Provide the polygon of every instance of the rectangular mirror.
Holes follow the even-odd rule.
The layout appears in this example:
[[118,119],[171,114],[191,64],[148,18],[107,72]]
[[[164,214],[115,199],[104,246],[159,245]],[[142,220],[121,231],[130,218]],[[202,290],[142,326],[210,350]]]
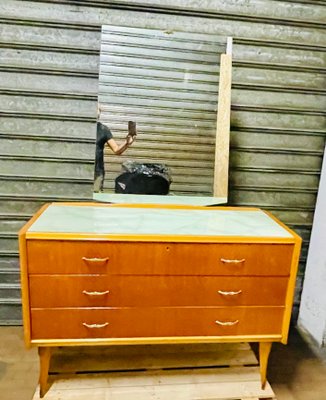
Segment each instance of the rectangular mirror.
[[231,55],[226,53],[227,39],[215,35],[146,29],[106,25],[102,27],[99,79],[96,168],[94,190],[94,200],[113,202],[162,203],[204,205],[226,203],[227,197],[231,77]]

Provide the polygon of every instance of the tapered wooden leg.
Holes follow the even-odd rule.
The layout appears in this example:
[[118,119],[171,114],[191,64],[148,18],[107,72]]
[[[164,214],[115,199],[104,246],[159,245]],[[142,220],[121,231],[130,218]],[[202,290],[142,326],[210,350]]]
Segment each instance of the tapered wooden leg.
[[267,368],[269,355],[271,350],[272,342],[260,342],[259,345],[259,359],[260,367],[261,385],[262,389],[264,389],[266,384],[267,379],[266,378]]
[[40,397],[43,398],[47,391],[47,384],[49,368],[50,364],[51,354],[52,351],[50,347],[39,347],[38,350],[39,357],[40,363],[39,386],[40,384]]

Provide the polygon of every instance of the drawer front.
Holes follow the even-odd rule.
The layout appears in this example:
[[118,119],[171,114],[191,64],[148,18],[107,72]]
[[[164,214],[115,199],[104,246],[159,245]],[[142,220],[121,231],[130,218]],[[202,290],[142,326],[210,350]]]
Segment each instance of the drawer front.
[[272,275],[285,276],[289,275],[293,250],[293,244],[221,244],[181,243],[153,243],[119,242],[64,241],[28,240],[27,245],[28,262],[29,274],[104,274],[131,275],[253,275],[257,276]]
[[242,277],[166,276],[133,276],[101,275],[97,276],[43,275],[31,275],[29,280],[30,288],[30,300],[32,308],[79,307],[131,307],[154,306],[230,306],[253,305],[279,306],[284,305],[288,281],[288,277]]
[[152,308],[96,309],[92,310],[86,309],[31,309],[32,340],[39,339],[118,338],[191,336],[232,336],[281,334],[282,322],[284,307],[255,307],[187,308]]

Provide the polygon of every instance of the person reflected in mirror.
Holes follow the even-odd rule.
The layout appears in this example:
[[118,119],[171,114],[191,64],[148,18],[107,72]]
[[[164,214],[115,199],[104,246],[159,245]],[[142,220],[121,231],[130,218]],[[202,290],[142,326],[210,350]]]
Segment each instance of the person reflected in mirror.
[[114,140],[113,135],[110,129],[106,125],[99,121],[101,110],[102,109],[98,108],[98,120],[97,125],[96,146],[95,163],[94,186],[94,193],[103,192],[104,186],[105,171],[104,156],[104,150],[106,143],[115,155],[119,155],[123,154],[128,147],[132,145],[136,137],[136,126],[135,122],[129,121],[128,126],[128,133],[125,139],[125,143],[119,144]]

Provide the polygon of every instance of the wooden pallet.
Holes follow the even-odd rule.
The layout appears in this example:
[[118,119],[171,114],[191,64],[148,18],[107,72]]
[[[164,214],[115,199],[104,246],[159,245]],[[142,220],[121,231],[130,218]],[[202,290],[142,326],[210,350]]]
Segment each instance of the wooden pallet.
[[[257,360],[249,344],[239,344],[205,344],[132,346],[63,348],[54,353],[51,362],[51,374],[49,378],[49,388],[44,400],[196,400],[255,400],[264,399],[277,400],[268,382],[265,389],[261,390],[259,369]],[[40,400],[38,388],[32,400]]]

